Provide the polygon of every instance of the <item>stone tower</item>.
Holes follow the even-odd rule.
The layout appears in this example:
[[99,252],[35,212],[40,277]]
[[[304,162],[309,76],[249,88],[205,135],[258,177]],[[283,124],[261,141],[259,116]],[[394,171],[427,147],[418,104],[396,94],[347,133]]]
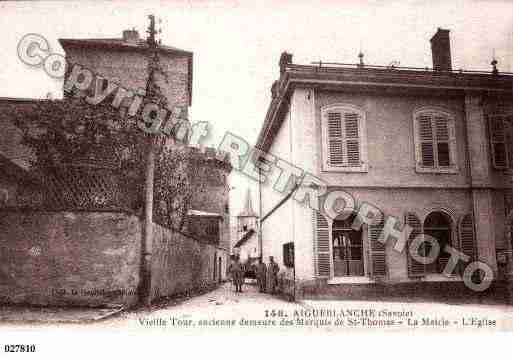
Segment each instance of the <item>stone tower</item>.
[[[66,62],[70,68],[76,64],[86,68],[98,75],[102,76],[128,90],[136,92],[145,90],[148,78],[148,57],[149,45],[147,40],[141,38],[136,30],[124,30],[121,38],[73,39],[58,39],[66,55]],[[155,80],[162,92],[166,100],[167,108],[171,109],[177,106],[186,108],[191,105],[192,99],[193,53],[173,47],[159,44],[158,51],[160,65],[163,72],[156,75]],[[127,98],[120,106],[128,106],[130,102]]]

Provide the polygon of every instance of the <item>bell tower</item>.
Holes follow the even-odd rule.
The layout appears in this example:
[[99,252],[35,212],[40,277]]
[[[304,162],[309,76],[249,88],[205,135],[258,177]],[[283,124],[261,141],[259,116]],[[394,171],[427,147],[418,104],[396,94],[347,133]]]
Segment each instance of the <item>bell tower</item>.
[[247,232],[252,229],[257,232],[258,220],[258,216],[253,209],[250,189],[248,188],[245,199],[244,206],[243,210],[241,211],[237,217],[237,221],[238,225],[237,230],[239,237]]

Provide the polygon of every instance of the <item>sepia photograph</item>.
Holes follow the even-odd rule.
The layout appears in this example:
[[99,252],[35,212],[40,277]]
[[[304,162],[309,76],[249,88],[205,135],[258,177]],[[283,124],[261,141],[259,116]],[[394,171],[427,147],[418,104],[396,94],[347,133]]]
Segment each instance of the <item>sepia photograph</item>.
[[[513,0],[292,1],[178,0],[166,1],[0,1],[0,289],[0,357],[24,353],[46,357],[162,354],[182,336],[191,342],[175,355],[189,355],[193,347],[220,354],[267,355],[270,345],[256,346],[257,338],[273,337],[281,355],[295,355],[277,338],[290,336],[300,355],[302,338],[320,337],[309,344],[308,356],[341,353],[360,355],[365,346],[375,350],[366,338],[349,350],[350,336],[419,335],[462,336],[465,349],[477,355],[470,338],[487,334],[505,335],[513,330]],[[220,347],[220,341],[243,336],[248,344]],[[108,333],[115,333],[124,344],[109,342]],[[210,337],[202,346],[194,338]]]

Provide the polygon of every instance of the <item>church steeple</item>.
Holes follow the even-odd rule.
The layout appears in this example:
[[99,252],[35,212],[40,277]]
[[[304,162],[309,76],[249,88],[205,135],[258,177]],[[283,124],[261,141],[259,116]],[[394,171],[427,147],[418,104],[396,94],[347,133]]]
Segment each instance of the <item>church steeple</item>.
[[253,208],[250,189],[248,187],[246,194],[244,205],[244,207],[242,211],[238,216],[239,217],[257,217],[257,215],[253,209]]
[[253,208],[250,189],[248,187],[245,198],[243,210],[241,211],[237,217],[238,229],[239,235],[242,235],[251,231],[256,232],[258,227],[258,216]]

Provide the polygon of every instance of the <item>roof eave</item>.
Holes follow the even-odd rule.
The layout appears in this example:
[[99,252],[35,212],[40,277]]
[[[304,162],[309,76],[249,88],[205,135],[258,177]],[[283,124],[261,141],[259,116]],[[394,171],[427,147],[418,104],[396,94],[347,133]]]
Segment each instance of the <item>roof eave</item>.
[[[335,74],[322,74],[311,72],[304,73],[286,72],[279,79],[280,87],[278,96],[272,99],[267,112],[265,121],[258,137],[256,147],[265,152],[268,152],[274,140],[275,134],[270,131],[273,127],[281,127],[279,116],[283,113],[284,106],[288,106],[292,90],[296,85],[317,87],[317,85],[328,84],[335,86],[354,87],[367,87],[371,86],[383,88],[394,88],[398,89],[450,91],[465,93],[468,92],[477,92],[513,95],[513,76],[496,76],[477,74],[437,74],[439,73],[415,74],[418,75],[425,75],[425,79],[421,79],[417,78],[417,84],[407,80],[405,76],[414,74],[404,72],[405,79],[401,81],[397,79],[393,82],[364,81],[343,79],[328,79]],[[457,76],[461,77],[458,81],[464,82],[470,80],[483,83],[479,85],[452,85],[442,82],[444,81],[449,82]],[[345,76],[352,77],[358,77],[358,70],[349,72]],[[498,88],[492,85],[498,81],[502,81],[502,87]],[[440,76],[440,78],[433,80],[433,76]],[[360,71],[360,74],[368,75],[370,74]],[[385,77],[375,73],[374,76],[381,77]],[[338,75],[345,75],[341,71]],[[427,83],[430,80],[436,83]]]
[[[105,48],[110,48],[124,50],[129,50],[144,51],[148,50],[148,47],[135,44],[116,43],[112,42],[111,43],[104,41],[95,41],[95,39],[69,39],[61,38],[57,40],[65,50],[65,47],[82,47]],[[162,46],[158,50],[165,53],[190,57],[194,56],[192,52],[176,48]],[[108,39],[97,39],[100,40],[110,40]],[[118,39],[111,39],[114,40],[120,40]]]

